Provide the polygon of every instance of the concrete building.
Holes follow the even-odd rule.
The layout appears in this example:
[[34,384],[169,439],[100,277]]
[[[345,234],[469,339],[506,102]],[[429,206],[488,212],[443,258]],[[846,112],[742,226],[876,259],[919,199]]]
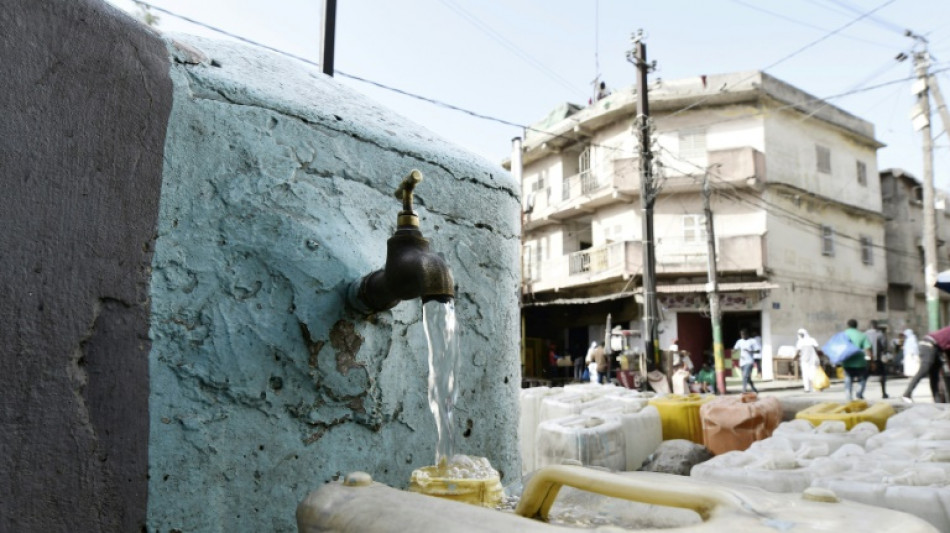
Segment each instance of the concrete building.
[[[701,188],[706,175],[713,189],[711,200],[723,316],[723,341],[728,353],[742,327],[761,334],[766,363],[779,346],[793,343],[797,329],[803,327],[822,341],[854,317],[862,323],[887,317],[887,263],[884,252],[885,228],[876,160],[877,141],[871,124],[762,72],[744,72],[654,83],[650,88],[657,194],[654,215],[661,348],[677,339],[699,365],[703,352],[712,349],[706,292],[708,252]],[[537,373],[538,338],[554,343],[559,351],[582,356],[591,340],[603,340],[608,312],[613,324],[639,331],[641,323],[642,230],[635,90],[628,87],[584,108],[565,103],[528,131],[523,146],[523,261],[522,310],[528,347],[525,374]],[[771,375],[771,364],[765,364],[765,378]]]
[[[928,314],[926,302],[924,272],[922,183],[912,175],[901,169],[885,169],[880,172],[883,213],[886,219],[885,247],[887,251],[888,292],[887,296],[888,316],[888,326],[893,336],[907,328],[912,329],[920,336],[928,329]],[[946,193],[937,191],[936,199],[937,272],[950,269],[950,214]],[[949,296],[940,292],[940,324],[947,324]]]

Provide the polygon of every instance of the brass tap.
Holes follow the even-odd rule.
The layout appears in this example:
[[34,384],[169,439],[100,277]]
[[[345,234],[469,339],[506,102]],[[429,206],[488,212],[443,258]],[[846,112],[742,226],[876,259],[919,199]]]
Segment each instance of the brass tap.
[[387,255],[385,267],[351,283],[348,292],[348,301],[351,306],[364,313],[371,313],[390,309],[403,300],[422,298],[423,302],[431,300],[446,302],[454,298],[454,281],[449,267],[441,257],[430,251],[428,240],[423,237],[419,228],[419,219],[413,209],[413,194],[415,186],[422,181],[423,176],[420,171],[413,169],[402,181],[395,192],[395,198],[402,200],[403,206],[397,217],[397,229],[387,243]]

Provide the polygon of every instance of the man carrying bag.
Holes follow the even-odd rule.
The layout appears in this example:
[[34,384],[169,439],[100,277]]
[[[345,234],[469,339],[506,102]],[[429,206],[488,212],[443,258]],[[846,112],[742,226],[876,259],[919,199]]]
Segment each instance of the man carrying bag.
[[866,386],[868,374],[868,359],[870,359],[870,343],[864,333],[857,329],[857,320],[849,319],[847,323],[848,328],[836,334],[822,347],[822,351],[826,354],[834,365],[841,365],[844,369],[846,398],[847,402],[852,400],[852,387],[855,380],[859,381],[859,387],[856,395],[857,399],[863,399],[864,391]]

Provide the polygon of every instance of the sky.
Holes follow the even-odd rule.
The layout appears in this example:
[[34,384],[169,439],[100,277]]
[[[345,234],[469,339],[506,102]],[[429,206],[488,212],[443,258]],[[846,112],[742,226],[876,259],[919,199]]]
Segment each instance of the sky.
[[[950,102],[950,3],[946,0],[338,0],[334,65],[338,81],[451,142],[498,164],[510,155],[511,140],[562,102],[586,104],[598,76],[613,90],[635,86],[635,68],[627,59],[633,34],[641,29],[649,61],[657,61],[649,80],[690,78],[706,74],[761,70],[874,124],[876,138],[887,146],[878,151],[878,169],[901,168],[923,179],[922,133],[914,130],[910,114],[917,98],[912,94],[913,60],[897,61],[896,56],[922,49],[922,41],[905,36],[907,29],[923,38],[934,61],[930,68]],[[148,0],[156,9],[159,30],[232,39],[177,17],[183,16],[319,64],[322,11],[321,0]],[[950,140],[934,108],[933,118],[935,185],[950,191]],[[132,0],[107,0],[128,12],[139,12]],[[440,102],[435,104],[404,93]]]

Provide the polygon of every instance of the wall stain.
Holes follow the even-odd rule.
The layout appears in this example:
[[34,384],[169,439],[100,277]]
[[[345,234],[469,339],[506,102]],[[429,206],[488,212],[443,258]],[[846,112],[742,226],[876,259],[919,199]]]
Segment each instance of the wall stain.
[[353,368],[365,368],[365,364],[357,360],[356,356],[364,340],[361,336],[357,334],[352,323],[345,320],[339,320],[332,328],[330,334],[330,341],[332,346],[337,352],[336,359],[337,369],[342,375],[346,376],[349,370]]
[[308,362],[309,367],[313,369],[317,367],[318,359],[318,355],[325,343],[323,340],[314,341],[306,324],[302,322],[298,321],[302,337],[309,353]]

